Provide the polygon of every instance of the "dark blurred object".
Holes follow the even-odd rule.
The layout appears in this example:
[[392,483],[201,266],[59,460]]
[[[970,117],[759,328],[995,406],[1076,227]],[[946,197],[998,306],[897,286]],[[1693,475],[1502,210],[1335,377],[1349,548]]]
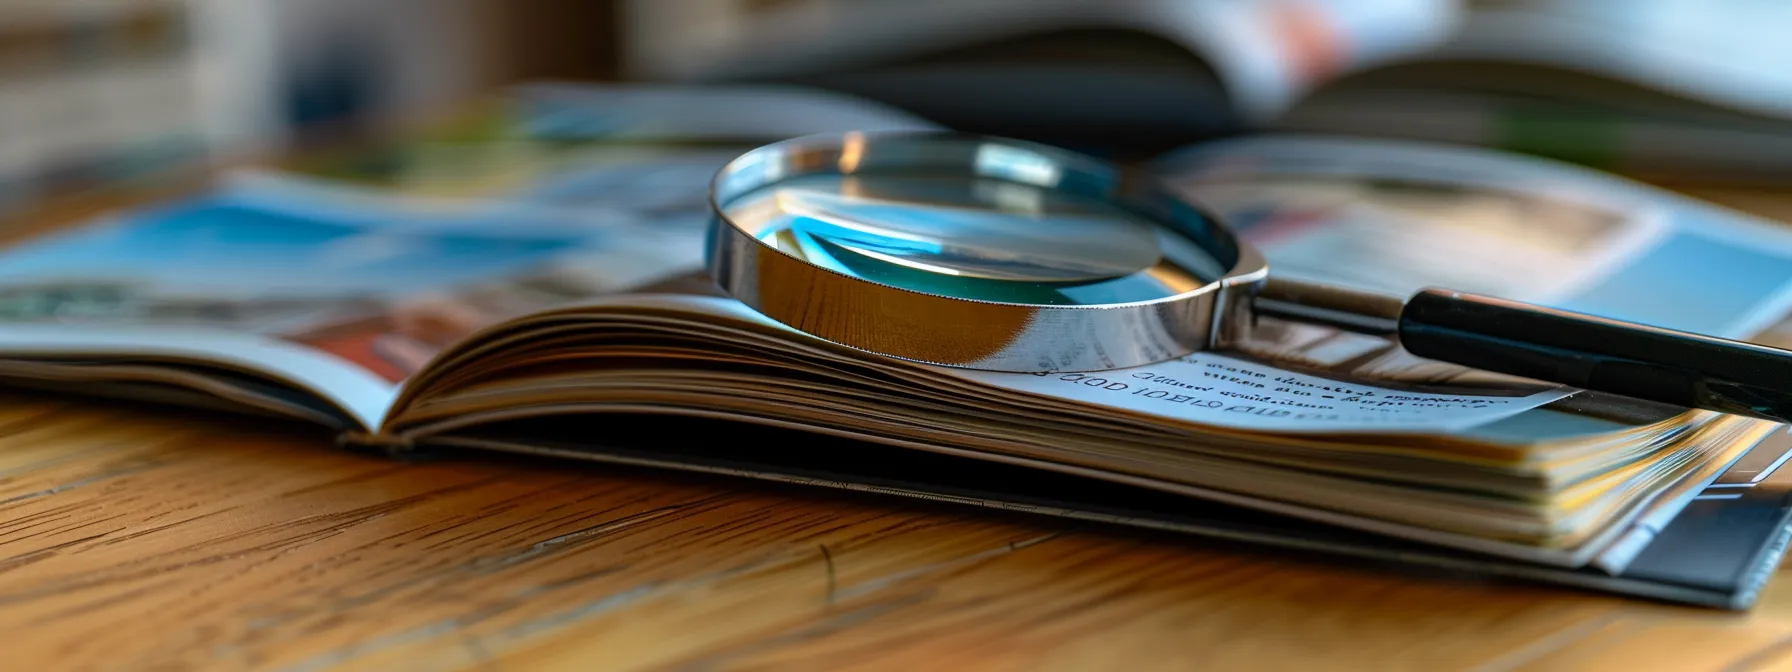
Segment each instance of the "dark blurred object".
[[1205,138],[1256,128],[1314,82],[1429,45],[1446,34],[1456,7],[1449,0],[1116,0],[1099,4],[1069,0],[913,0],[901,3],[843,0],[633,0],[625,13],[627,74],[640,78],[820,85],[902,107],[957,129],[1051,142],[1102,153],[1151,154]]
[[587,76],[598,73],[610,26],[603,19],[612,3],[575,2],[568,0],[307,0],[270,3],[261,17],[239,17],[242,24],[258,23],[275,37],[261,69],[267,74],[261,92],[276,102],[263,136],[264,145],[278,147],[296,141],[335,140],[346,134],[375,133],[447,113],[505,83],[524,78],[561,75]]
[[696,82],[791,82],[819,85],[905,107],[951,127],[1125,154],[1147,154],[1214,137],[1255,130],[1342,133],[1462,143],[1552,157],[1646,178],[1718,181],[1792,179],[1792,58],[1781,33],[1792,24],[1792,4],[1727,0],[1120,0],[1098,3],[1068,0],[629,0],[623,15],[626,76]]
[[496,36],[490,44],[492,58],[499,62],[494,79],[506,82],[545,79],[568,80],[611,80],[618,75],[620,58],[618,0],[486,0],[492,29]]
[[363,116],[378,103],[379,93],[387,87],[386,63],[372,48],[379,36],[364,34],[350,26],[340,26],[325,37],[314,58],[289,72],[283,86],[285,93],[285,125],[298,130],[351,122]]
[[1000,40],[962,49],[952,49],[886,65],[791,76],[786,81],[827,88],[895,104],[948,126],[971,132],[1026,138],[1084,150],[1130,156],[1148,156],[1207,138],[1233,133],[1248,127],[1213,68],[1180,45],[1160,37],[1136,31],[1104,30],[1072,30]]

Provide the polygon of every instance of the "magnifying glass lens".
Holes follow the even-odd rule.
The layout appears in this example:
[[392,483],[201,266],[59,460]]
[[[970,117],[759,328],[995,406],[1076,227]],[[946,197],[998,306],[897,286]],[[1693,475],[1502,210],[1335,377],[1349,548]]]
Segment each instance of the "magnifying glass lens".
[[749,234],[781,252],[836,272],[906,289],[981,300],[1046,305],[1078,305],[1154,300],[1207,284],[1224,272],[1213,256],[1146,219],[1113,204],[1039,186],[978,177],[873,172],[848,175],[812,175],[790,178],[742,195],[723,206],[726,215]]

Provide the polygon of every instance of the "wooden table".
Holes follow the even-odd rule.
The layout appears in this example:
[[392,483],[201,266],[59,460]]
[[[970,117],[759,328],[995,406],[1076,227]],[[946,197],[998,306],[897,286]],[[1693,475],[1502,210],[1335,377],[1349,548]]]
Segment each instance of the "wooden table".
[[[0,397],[0,666],[7,669],[168,668],[368,669],[891,668],[1066,669],[1101,668],[1630,669],[1792,669],[1792,577],[1775,582],[1750,615],[1681,608],[1560,589],[1358,567],[1213,542],[879,497],[605,466],[497,459],[404,463],[341,451],[308,427],[32,394]],[[1789,201],[1765,198],[1751,207],[1770,210]],[[1751,197],[1706,193],[1745,206]]]

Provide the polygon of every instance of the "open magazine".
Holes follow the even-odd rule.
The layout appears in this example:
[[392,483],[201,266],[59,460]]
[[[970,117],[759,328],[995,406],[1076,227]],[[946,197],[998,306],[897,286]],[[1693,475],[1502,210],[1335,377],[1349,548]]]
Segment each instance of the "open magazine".
[[[1774,476],[1792,447],[1783,425],[1505,378],[1410,357],[1386,340],[1266,319],[1241,348],[1104,373],[1006,374],[931,366],[870,355],[792,331],[717,293],[703,272],[707,180],[751,134],[739,124],[686,119],[682,137],[641,109],[732,109],[740,91],[585,91],[547,88],[527,93],[520,111],[484,127],[305,170],[241,172],[186,200],[130,211],[0,252],[0,378],[12,384],[221,407],[308,420],[337,430],[343,443],[389,450],[499,450],[725,473],[900,494],[1581,585],[1714,606],[1746,608],[1785,545],[1787,486]],[[1746,217],[1600,175],[1516,158],[1429,146],[1318,138],[1270,138],[1193,148],[1158,165],[1166,177],[1238,224],[1280,273],[1377,289],[1439,283],[1665,326],[1739,337],[1782,338],[1792,290],[1792,234]],[[789,91],[749,95],[808,110],[815,130],[909,128],[922,121]],[[1710,516],[1748,521],[1710,530]]]
[[1269,129],[1457,142],[1568,159],[1610,170],[1694,179],[1778,176],[1792,168],[1792,75],[1782,66],[1782,36],[1792,5],[1744,1],[1684,2],[1677,0],[1114,0],[911,0],[896,4],[845,0],[635,0],[628,3],[626,63],[634,75],[654,79],[803,83],[877,99],[959,128],[1078,142],[1097,132],[1110,144],[1120,129],[1145,129],[1139,144]]

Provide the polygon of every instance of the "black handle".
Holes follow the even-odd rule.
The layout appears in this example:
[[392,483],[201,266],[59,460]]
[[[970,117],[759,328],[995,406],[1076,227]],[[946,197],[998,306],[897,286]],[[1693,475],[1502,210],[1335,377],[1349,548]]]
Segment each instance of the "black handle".
[[1442,290],[1426,290],[1409,299],[1399,318],[1399,336],[1404,347],[1414,355],[1491,371],[1672,404],[1784,421],[1792,416],[1792,351],[1597,317],[1515,302]]

